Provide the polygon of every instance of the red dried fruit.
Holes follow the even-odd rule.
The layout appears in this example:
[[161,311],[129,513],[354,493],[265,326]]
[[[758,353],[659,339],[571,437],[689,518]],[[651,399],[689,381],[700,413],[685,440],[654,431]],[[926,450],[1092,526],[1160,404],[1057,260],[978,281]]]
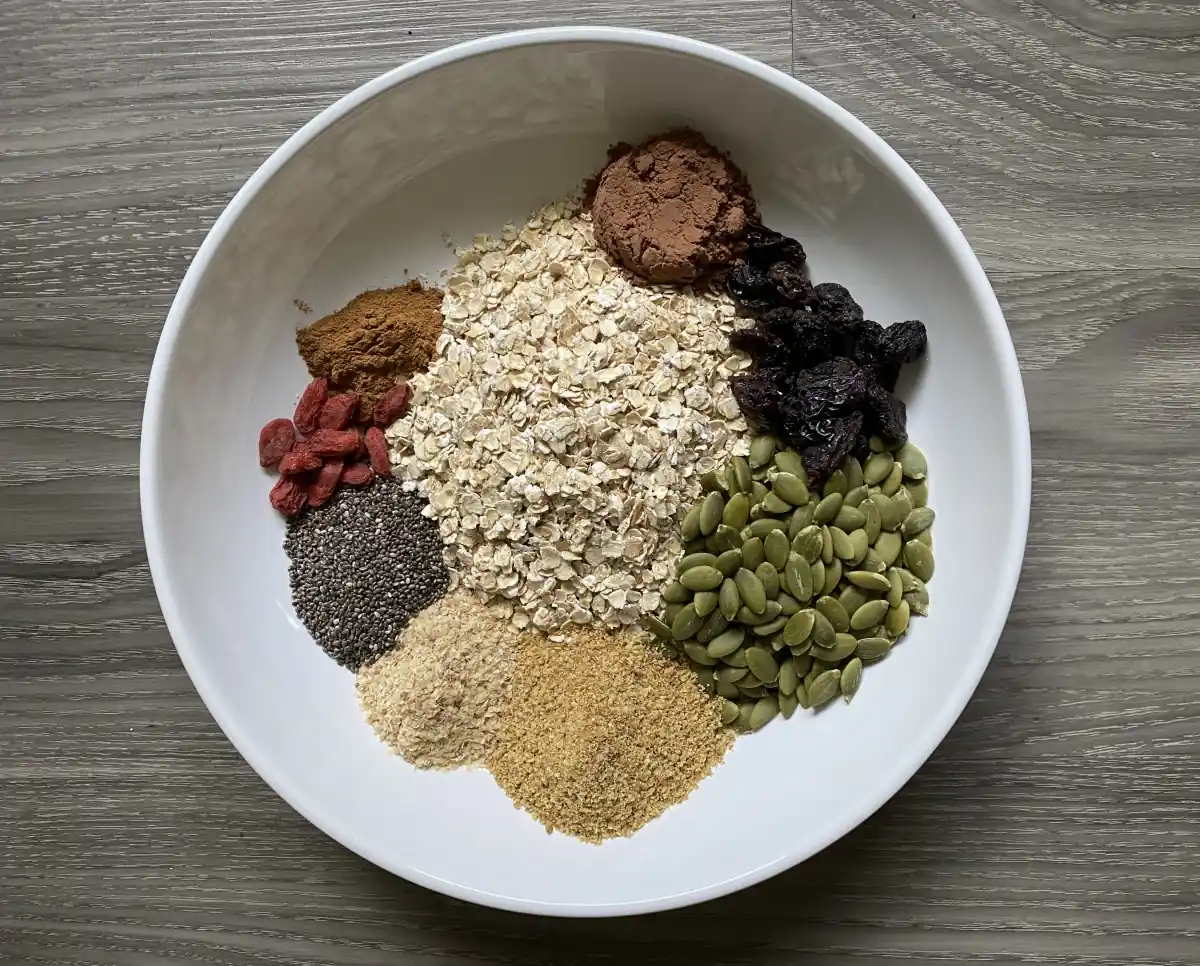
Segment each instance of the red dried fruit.
[[278,511],[288,517],[296,516],[305,506],[307,499],[307,494],[304,488],[300,486],[292,479],[288,477],[281,477],[272,488],[269,495],[271,505]]
[[328,380],[322,377],[315,379],[306,387],[297,404],[293,418],[296,427],[301,433],[308,434],[317,429],[319,416],[328,396]]
[[358,431],[350,430],[318,429],[305,442],[310,451],[323,458],[338,457],[353,453],[357,450],[359,443]]
[[308,485],[307,500],[309,506],[318,507],[324,504],[333,494],[340,480],[344,464],[339,460],[333,460],[324,464],[314,480]]
[[282,458],[293,447],[296,438],[295,429],[291,421],[283,418],[270,420],[260,431],[258,447],[260,466],[265,468],[277,466]]
[[381,476],[390,476],[390,461],[386,439],[382,431],[376,427],[371,427],[366,432],[364,441],[369,455],[371,466],[375,473]]
[[352,486],[363,486],[369,484],[373,478],[373,472],[369,463],[355,462],[346,465],[341,474],[341,483]]
[[284,456],[279,465],[279,472],[284,475],[296,475],[320,469],[322,465],[322,459],[311,451],[306,442],[300,442],[288,453]]
[[318,427],[341,430],[349,427],[354,420],[359,404],[359,395],[351,392],[329,396],[318,415]]
[[374,423],[378,426],[385,427],[406,414],[409,408],[412,393],[411,388],[406,382],[401,382],[386,393],[376,404],[372,415]]

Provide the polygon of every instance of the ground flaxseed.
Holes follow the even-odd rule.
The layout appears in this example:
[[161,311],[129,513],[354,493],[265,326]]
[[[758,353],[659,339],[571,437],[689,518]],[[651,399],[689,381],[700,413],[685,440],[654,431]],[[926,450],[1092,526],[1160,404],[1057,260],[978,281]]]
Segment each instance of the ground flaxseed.
[[507,615],[483,604],[467,592],[455,592],[417,615],[401,636],[397,648],[357,674],[357,691],[368,721],[391,750],[420,768],[451,768],[482,763],[493,744],[508,691],[517,635]]
[[718,702],[702,692],[690,670],[648,649],[632,632],[610,632],[589,628],[571,632],[561,644],[536,633],[520,639],[510,692],[519,698],[507,703],[494,748],[487,759],[488,768],[513,802],[552,831],[557,830],[591,842],[629,835],[673,805],[682,802],[722,759],[733,739],[721,726]]

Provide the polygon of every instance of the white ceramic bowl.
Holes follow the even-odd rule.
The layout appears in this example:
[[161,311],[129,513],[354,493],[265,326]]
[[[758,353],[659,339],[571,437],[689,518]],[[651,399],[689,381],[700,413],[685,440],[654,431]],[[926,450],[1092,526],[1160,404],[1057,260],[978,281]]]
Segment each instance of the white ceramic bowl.
[[[913,171],[864,125],[812,89],[751,59],[677,37],[608,28],[520,32],[466,44],[409,63],[359,88],[310,121],[269,158],[232,200],[197,253],[174,301],[154,360],[143,425],[141,477],[145,538],[158,597],[181,659],[215,718],[248,762],[290,804],[341,844],[400,876],[460,898],[526,912],[581,916],[638,913],[692,903],[745,887],[804,860],[866,819],[904,784],[946,734],[977,685],[1007,617],[1025,545],[1031,478],[1027,420],[1019,371],[1002,314],[983,271],[950,216]],[[910,640],[868,673],[853,706],[799,716],[744,739],[690,799],[629,838],[595,846],[550,834],[512,806],[486,772],[419,773],[387,753],[360,716],[351,678],[313,644],[290,606],[282,520],[267,505],[272,479],[256,466],[256,432],[269,418],[289,414],[306,377],[292,338],[297,325],[339,307],[360,291],[447,269],[454,259],[444,235],[462,243],[573,189],[599,166],[608,146],[680,124],[693,125],[730,153],[748,174],[769,224],[804,241],[815,280],[839,280],[881,323],[920,317],[931,335],[928,356],[903,383],[912,436],[929,456],[938,558],[931,617],[914,622]],[[738,828],[738,849],[708,848],[714,828]],[[779,805],[779,821],[760,821],[762,792]]]

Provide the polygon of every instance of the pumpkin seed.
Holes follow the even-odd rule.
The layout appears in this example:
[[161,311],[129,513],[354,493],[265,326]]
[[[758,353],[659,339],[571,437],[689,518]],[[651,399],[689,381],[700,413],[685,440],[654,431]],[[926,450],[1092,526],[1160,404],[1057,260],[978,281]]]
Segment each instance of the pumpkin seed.
[[881,438],[873,435],[868,440],[868,447],[871,452],[874,453],[882,452],[889,449]]
[[815,523],[824,524],[828,523],[836,517],[841,508],[843,501],[842,494],[834,492],[821,499],[814,509],[813,518]]
[[793,506],[800,506],[808,503],[809,495],[807,485],[798,477],[788,472],[778,472],[772,482],[772,489],[782,499]]
[[[787,646],[783,640],[781,632],[777,632],[771,637],[769,641],[771,648],[774,652],[778,652],[784,649]],[[776,620],[783,619],[785,618],[779,618]]]
[[914,509],[911,498],[906,487],[901,486],[892,497],[902,522],[911,512]]
[[823,545],[823,532],[821,526],[809,525],[800,531],[792,543],[791,549],[799,555],[810,564],[816,561],[821,554]]
[[855,507],[847,505],[843,501],[843,505],[834,519],[833,524],[844,531],[850,533],[864,526],[866,521],[865,513]]
[[806,479],[807,475],[802,459],[798,453],[790,449],[781,449],[774,455],[774,462],[779,471],[789,473],[801,479]]
[[815,594],[823,593],[823,589],[825,585],[826,573],[826,569],[824,563],[819,559],[811,565],[812,579],[812,585]]
[[738,715],[731,727],[740,732],[750,732],[750,719],[754,706],[754,701],[741,701],[739,705]]
[[922,451],[910,442],[906,442],[897,452],[895,458],[901,464],[904,476],[914,480],[924,480],[927,474],[927,461]]
[[780,530],[772,530],[764,539],[764,550],[766,559],[775,569],[780,570],[785,567],[790,553],[790,543],[784,531]]
[[871,501],[877,506],[880,517],[882,530],[891,531],[898,529],[904,519],[893,500],[888,496],[880,493],[872,496]]
[[670,626],[660,619],[652,615],[646,615],[643,620],[643,626],[661,640],[667,641],[671,641],[671,631]]
[[934,511],[926,506],[912,510],[905,519],[902,525],[902,532],[905,537],[913,538],[916,534],[926,531],[932,524],[934,520]]
[[826,497],[834,493],[844,496],[849,489],[848,481],[844,473],[840,468],[832,472],[826,481],[822,490],[822,495]]
[[772,654],[763,648],[758,646],[747,647],[746,654],[747,666],[752,674],[760,681],[765,684],[773,683],[777,680],[779,669]]
[[808,697],[812,707],[818,707],[828,702],[840,691],[840,670],[833,669],[822,672],[813,679],[808,689]]
[[814,652],[819,659],[832,665],[836,665],[854,653],[858,644],[858,640],[848,633],[840,633],[836,635],[834,645],[829,648],[819,649]]
[[903,474],[901,465],[894,462],[888,475],[880,484],[881,492],[886,495],[891,496],[895,494],[901,487],[903,480]]
[[695,635],[704,622],[703,618],[697,614],[694,604],[689,603],[680,610],[672,622],[671,629],[672,637],[677,641],[683,641]]
[[792,659],[787,659],[779,666],[778,673],[778,689],[782,695],[793,695],[800,680]]
[[822,527],[822,551],[821,558],[823,563],[827,566],[832,563],[835,558],[834,547],[832,535],[828,526]]
[[701,505],[701,511],[699,524],[701,533],[705,535],[713,533],[721,522],[725,503],[721,492],[714,491],[709,493],[704,499]]
[[781,607],[781,613],[786,617],[790,617],[802,609],[801,603],[794,597],[785,591],[781,591],[776,599]]
[[911,606],[908,601],[902,599],[898,607],[890,609],[884,622],[885,629],[894,638],[898,638],[904,634],[908,628],[911,611]]
[[815,611],[806,608],[791,616],[784,626],[783,635],[785,642],[792,647],[799,647],[806,642],[814,627]]
[[689,659],[701,665],[714,665],[717,663],[716,659],[709,657],[703,644],[693,641],[688,641],[683,644],[683,649]]
[[903,541],[900,535],[894,532],[881,532],[875,542],[874,548],[886,565],[890,566],[899,558],[903,545]]
[[860,630],[872,627],[880,623],[888,613],[888,605],[886,600],[876,599],[867,602],[857,609],[850,621],[850,627]]
[[891,641],[885,637],[866,637],[858,640],[856,656],[863,661],[871,662],[880,660],[888,654],[892,645]]
[[776,450],[776,442],[773,436],[767,435],[760,435],[753,438],[750,443],[749,454],[749,465],[753,468],[763,467],[771,462]]
[[690,667],[705,691],[711,694],[715,691],[715,682],[712,668],[708,666],[704,666],[694,662],[689,662]]
[[780,713],[785,720],[790,719],[799,705],[798,699],[794,693],[787,694],[779,693],[777,697]]
[[685,605],[681,603],[669,603],[664,607],[663,614],[663,620],[669,624],[673,622],[675,618]]
[[703,617],[707,617],[711,613],[717,608],[719,601],[718,594],[714,591],[703,591],[697,593],[693,601],[697,614]]
[[739,708],[737,704],[732,701],[727,699],[722,702],[721,709],[721,721],[723,725],[730,725],[738,718]]
[[863,471],[863,467],[859,460],[854,456],[850,456],[844,462],[842,466],[842,471],[846,478],[848,490],[852,490],[863,485],[864,481]]
[[842,577],[844,568],[841,559],[835,559],[825,570],[825,578],[822,586],[819,588],[814,587],[814,592],[820,595],[827,595],[832,594],[837,587]]
[[680,575],[682,583],[682,575],[689,570],[698,567],[715,567],[717,563],[717,557],[713,554],[706,552],[700,552],[685,555],[676,563],[676,572]]
[[708,615],[701,627],[696,633],[696,640],[705,645],[727,629],[729,622],[719,610]]
[[763,614],[766,608],[767,598],[762,582],[749,570],[744,567],[737,572],[733,578],[744,606],[755,614]]
[[801,709],[808,710],[812,707],[807,688],[806,683],[802,680],[798,685],[796,689],[795,694],[798,704]]
[[740,548],[735,548],[724,552],[720,554],[715,563],[715,567],[726,577],[731,577],[743,565],[743,555]]
[[819,610],[813,610],[813,624],[811,636],[814,643],[823,647],[829,647],[833,645],[836,632],[832,624],[826,615]]
[[703,501],[690,508],[685,515],[681,524],[681,538],[685,542],[695,539],[700,536],[700,519]]
[[886,597],[890,607],[896,607],[903,598],[903,584],[899,573],[894,567],[888,570],[887,575],[889,582],[889,590]]
[[787,618],[780,614],[770,620],[764,623],[755,624],[751,629],[753,634],[760,637],[766,637],[774,634],[782,630],[785,625]]
[[868,488],[864,485],[860,485],[849,490],[843,499],[843,507],[860,508],[863,503],[866,499],[868,494]]
[[759,699],[752,710],[748,722],[749,730],[756,731],[763,727],[778,714],[780,710],[777,695],[770,694]]
[[738,493],[732,494],[724,506],[721,522],[728,526],[738,530],[745,526],[748,520],[750,507],[749,500],[745,493]]
[[701,487],[704,492],[720,491],[725,489],[725,480],[723,474],[719,474],[715,471],[708,471],[701,476]]
[[926,582],[932,578],[934,571],[934,562],[932,550],[922,542],[914,539],[907,542],[904,547],[904,559],[906,566],[916,577]]
[[748,669],[745,667],[736,668],[723,664],[714,669],[714,679],[719,682],[735,683],[743,678],[748,673]]
[[743,543],[741,548],[743,560],[743,567],[752,571],[766,559],[763,540],[758,537],[751,537]]
[[757,537],[763,540],[770,533],[776,530],[784,531],[786,534],[787,525],[783,521],[772,518],[764,518],[751,522],[746,529],[749,531],[749,537]]
[[841,604],[849,616],[852,617],[855,611],[859,608],[869,599],[866,593],[858,587],[853,585],[846,585],[842,589],[837,599]]
[[910,571],[902,567],[898,567],[894,568],[901,579],[902,590],[906,593],[923,588],[925,584]]
[[909,603],[911,614],[919,616],[928,616],[928,600],[926,594],[924,599],[914,591],[904,595],[904,600]]
[[921,542],[931,549],[933,545],[932,532],[930,528],[917,534],[915,539]]
[[[766,494],[760,504],[761,509],[766,512],[778,516],[782,516],[791,512],[793,508],[791,504],[782,499],[773,491]],[[786,525],[782,528],[786,534]]]
[[780,585],[780,576],[773,564],[765,560],[754,572],[762,585],[767,599],[775,599],[779,593]]
[[741,598],[734,581],[727,577],[722,583],[719,593],[718,603],[722,614],[729,620],[733,620],[741,606]]
[[815,503],[808,503],[803,506],[797,508],[792,514],[789,520],[788,533],[788,539],[794,541],[800,532],[811,524],[812,517],[815,507]]
[[887,566],[883,560],[873,548],[868,548],[864,556],[862,561],[858,566],[859,570],[878,574],[882,574],[886,571]]
[[668,603],[677,603],[681,604],[685,603],[691,599],[691,592],[678,581],[675,581],[666,586],[663,592],[663,599]]
[[839,683],[841,693],[848,704],[853,698],[861,685],[863,666],[862,660],[855,656],[842,668]]
[[760,505],[770,490],[761,482],[756,480],[751,483],[749,494],[749,499],[752,508]]
[[[692,566],[681,574],[679,580],[687,589],[694,591],[703,591],[714,590],[719,587],[724,577],[720,570],[713,566]],[[716,563],[716,557],[712,561]]]
[[[814,603],[814,608],[828,620],[835,632],[839,633],[848,631],[850,627],[850,618],[845,609],[837,599],[830,596],[822,596]],[[833,646],[830,644],[823,644],[822,646]]]
[[813,584],[812,569],[807,561],[799,554],[790,554],[784,569],[784,581],[789,591],[798,602],[806,602],[811,598],[813,591]]
[[869,542],[873,544],[878,537],[882,529],[882,521],[879,506],[871,499],[867,499],[860,505],[864,513],[865,521],[863,528],[867,534]]
[[872,452],[863,468],[863,479],[868,486],[881,484],[891,473],[894,461],[890,451]]
[[858,563],[864,558],[869,547],[866,531],[863,529],[857,529],[848,534],[849,540],[851,545],[852,553],[848,560],[852,563]]
[[928,499],[928,484],[926,480],[912,480],[906,483],[906,488],[908,491],[914,507],[922,507],[926,506]]
[[721,659],[722,663],[733,668],[742,669],[746,669],[745,648],[740,648]]
[[891,584],[888,578],[882,574],[864,571],[851,571],[846,576],[848,581],[855,586],[874,592],[885,593],[890,589]]
[[839,527],[831,526],[829,529],[835,556],[840,559],[851,559],[854,555],[854,548],[847,533]]

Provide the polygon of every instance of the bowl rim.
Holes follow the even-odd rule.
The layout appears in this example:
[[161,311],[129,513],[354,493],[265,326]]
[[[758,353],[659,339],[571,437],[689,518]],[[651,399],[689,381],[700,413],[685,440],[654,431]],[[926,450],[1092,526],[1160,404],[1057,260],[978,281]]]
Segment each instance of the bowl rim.
[[[339,98],[296,131],[257,168],[220,214],[194,256],[171,304],[155,353],[147,389],[141,433],[139,481],[143,531],[154,588],[172,641],[199,695],[230,742],[268,785],[312,824],[346,848],[404,879],[459,899],[520,913],[575,917],[634,915],[671,909],[713,899],[755,884],[810,858],[858,826],[894,796],[939,746],[976,690],[1006,624],[1022,566],[1027,538],[1032,482],[1031,450],[1026,400],[1017,358],[1002,311],[983,269],[960,229],[929,187],[890,145],[852,114],[801,81],[749,57],[715,45],[671,34],[638,29],[587,26],[541,28],[496,34],[444,48],[391,69]],[[366,834],[312,807],[239,726],[217,683],[206,674],[197,656],[201,647],[181,618],[163,547],[158,477],[161,419],[170,365],[184,317],[214,254],[244,209],[271,178],[321,132],[383,92],[419,75],[456,62],[506,49],[553,44],[598,42],[645,48],[690,56],[744,73],[802,102],[844,130],[895,179],[931,221],[981,309],[987,337],[1000,364],[1006,417],[1014,435],[1010,484],[1019,508],[1008,524],[1013,550],[996,583],[996,603],[981,634],[986,644],[963,670],[959,683],[926,726],[924,742],[909,749],[877,783],[877,792],[849,810],[833,834],[751,871],[694,890],[625,902],[592,904],[533,901],[485,892],[402,865],[376,849]]]

